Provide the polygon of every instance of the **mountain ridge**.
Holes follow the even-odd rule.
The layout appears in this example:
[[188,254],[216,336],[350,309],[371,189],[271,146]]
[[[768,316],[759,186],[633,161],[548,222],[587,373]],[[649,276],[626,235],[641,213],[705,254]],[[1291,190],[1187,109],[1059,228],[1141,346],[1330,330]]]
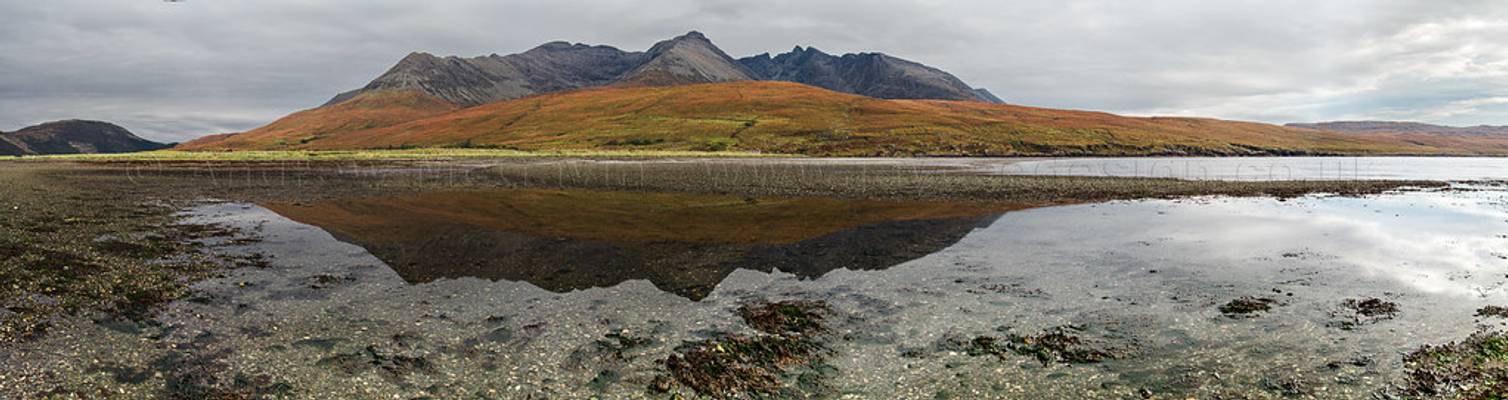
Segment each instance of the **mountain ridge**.
[[760,79],[801,83],[836,91],[886,99],[970,100],[1000,103],[992,94],[986,97],[956,77],[942,70],[882,53],[855,53],[833,56],[814,47],[797,46],[790,52],[772,56],[767,53],[738,60],[759,74]]
[[362,88],[338,94],[323,105],[328,106],[338,104],[365,92],[401,90],[416,90],[460,106],[472,106],[564,91],[618,85],[645,85],[654,86],[760,80],[786,80],[844,92],[883,98],[991,101],[993,96],[983,96],[958,78],[939,69],[880,53],[864,53],[807,58],[816,64],[809,66],[780,64],[770,67],[785,71],[826,69],[821,76],[755,68],[750,64],[759,56],[735,59],[724,52],[701,32],[692,32],[659,42],[645,52],[631,52],[608,46],[552,41],[521,53],[464,58],[452,56],[442,57],[422,52],[412,52]]

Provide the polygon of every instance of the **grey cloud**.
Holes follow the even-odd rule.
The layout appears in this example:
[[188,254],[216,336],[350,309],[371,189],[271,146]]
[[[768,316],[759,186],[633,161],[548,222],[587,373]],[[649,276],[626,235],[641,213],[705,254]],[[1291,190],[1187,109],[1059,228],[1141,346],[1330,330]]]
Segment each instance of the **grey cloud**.
[[813,46],[832,52],[882,51],[944,68],[1015,103],[1127,113],[1193,115],[1278,122],[1358,118],[1414,119],[1442,123],[1508,123],[1508,107],[1495,99],[1508,97],[1508,47],[1496,39],[1508,32],[1508,3],[1497,1],[1198,1],[1041,0],[1023,1],[952,0],[745,1],[731,0],[551,1],[267,0],[109,1],[53,0],[0,3],[0,88],[0,130],[64,117],[111,120],[157,140],[178,141],[206,134],[248,129],[361,85],[410,51],[463,55],[518,52],[550,40],[564,40],[639,49],[688,30],[702,30],[732,55],[785,51],[794,45]]

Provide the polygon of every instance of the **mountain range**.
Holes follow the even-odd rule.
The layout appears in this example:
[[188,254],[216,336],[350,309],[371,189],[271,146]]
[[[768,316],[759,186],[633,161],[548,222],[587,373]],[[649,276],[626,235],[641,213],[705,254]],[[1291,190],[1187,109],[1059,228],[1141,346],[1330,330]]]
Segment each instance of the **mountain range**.
[[551,42],[521,53],[503,56],[493,55],[471,58],[441,57],[419,52],[410,54],[365,87],[338,95],[325,105],[334,105],[370,91],[415,90],[459,106],[472,106],[554,92],[606,86],[666,86],[687,84],[765,80],[796,82],[836,91],[887,99],[931,99],[1000,102],[986,90],[971,87],[956,77],[941,70],[881,53],[867,53],[833,56],[812,48],[796,47],[792,52],[772,57],[769,53],[741,59],[731,58],[703,34],[694,32],[660,42],[644,52],[627,52],[608,46]]
[[1337,121],[1333,122],[1309,123],[1291,123],[1286,126],[1302,128],[1341,132],[1376,134],[1380,133],[1403,134],[1411,133],[1420,134],[1467,135],[1508,135],[1508,126],[1500,126],[1482,125],[1467,127],[1456,127],[1413,122],[1375,121]]
[[118,153],[155,150],[170,147],[169,145],[142,139],[124,128],[107,122],[79,120],[65,120],[41,124],[24,128],[14,132],[0,132],[0,155],[18,156],[24,155],[112,153]]

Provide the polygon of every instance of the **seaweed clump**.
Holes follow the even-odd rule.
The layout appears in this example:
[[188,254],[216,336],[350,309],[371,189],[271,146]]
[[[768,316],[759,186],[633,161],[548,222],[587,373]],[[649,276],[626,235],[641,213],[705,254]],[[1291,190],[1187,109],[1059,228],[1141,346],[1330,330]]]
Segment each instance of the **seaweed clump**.
[[834,370],[822,360],[831,352],[821,339],[829,330],[823,323],[823,314],[830,312],[825,303],[809,301],[787,301],[771,303],[749,304],[739,307],[738,312],[746,324],[763,333],[758,335],[726,334],[716,338],[686,343],[663,362],[666,372],[653,381],[652,390],[667,392],[678,386],[688,388],[699,395],[713,398],[764,397],[795,394],[797,390],[811,392],[823,390],[822,378]]
[[1508,390],[1508,332],[1477,332],[1463,341],[1442,345],[1424,346],[1406,355],[1404,361],[1408,379],[1402,390],[1406,397],[1426,396],[1459,399],[1501,399]]
[[1245,296],[1231,301],[1217,308],[1226,316],[1232,318],[1249,318],[1254,316],[1253,314],[1270,311],[1277,302],[1273,299],[1267,298],[1249,296]]
[[789,334],[808,335],[822,333],[826,331],[823,321],[823,313],[829,311],[825,303],[814,301],[784,301],[780,302],[755,304],[745,304],[738,309],[739,316],[749,325],[755,329],[765,333],[778,335]]
[[1485,317],[1508,318],[1508,307],[1490,305],[1477,309],[1475,316],[1478,317]]
[[1113,352],[1091,344],[1074,333],[1073,327],[1056,327],[1034,335],[1024,335],[1010,334],[1003,338],[983,335],[967,340],[956,337],[945,337],[940,347],[950,350],[961,351],[971,356],[993,355],[1003,360],[1011,354],[1032,357],[1045,366],[1054,363],[1081,364],[1097,363],[1105,360],[1119,358]]
[[1400,311],[1398,303],[1375,298],[1366,299],[1347,299],[1342,302],[1342,310],[1333,314],[1342,319],[1334,324],[1344,330],[1351,330],[1361,326],[1395,318]]

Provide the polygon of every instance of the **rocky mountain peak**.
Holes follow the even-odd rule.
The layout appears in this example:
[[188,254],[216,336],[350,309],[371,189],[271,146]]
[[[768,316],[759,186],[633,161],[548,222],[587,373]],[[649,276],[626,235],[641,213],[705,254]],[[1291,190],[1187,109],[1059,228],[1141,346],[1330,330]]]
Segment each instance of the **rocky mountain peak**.
[[395,69],[399,67],[415,67],[435,64],[441,60],[441,58],[425,52],[412,52],[399,61],[394,68]]
[[628,84],[668,85],[754,80],[756,75],[746,67],[730,57],[699,32],[693,31],[684,35],[658,43],[645,53],[646,59],[643,64],[623,76],[619,81]]
[[656,55],[665,53],[680,48],[690,48],[700,50],[714,50],[718,53],[723,53],[706,36],[696,31],[691,31],[689,33],[656,43],[653,47],[645,53],[652,57]]

